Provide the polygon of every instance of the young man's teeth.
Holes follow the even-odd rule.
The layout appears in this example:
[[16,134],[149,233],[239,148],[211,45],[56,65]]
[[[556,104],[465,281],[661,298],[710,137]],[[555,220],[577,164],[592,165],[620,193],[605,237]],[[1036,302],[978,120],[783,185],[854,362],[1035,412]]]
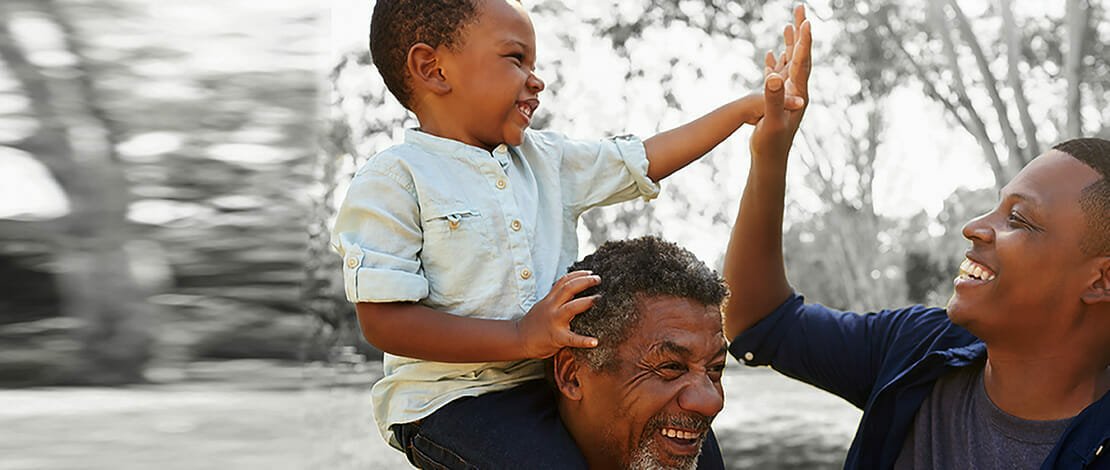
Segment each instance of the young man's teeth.
[[971,278],[979,280],[991,281],[995,278],[994,274],[977,263],[965,258],[963,262],[961,263],[959,277],[964,278]]

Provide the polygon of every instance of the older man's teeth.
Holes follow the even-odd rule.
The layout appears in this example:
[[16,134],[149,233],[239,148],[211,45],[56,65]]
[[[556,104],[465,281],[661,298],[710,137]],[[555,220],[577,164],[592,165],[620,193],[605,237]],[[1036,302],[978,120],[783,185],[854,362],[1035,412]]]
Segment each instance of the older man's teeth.
[[518,110],[519,109],[521,113],[529,117],[531,117],[532,110],[531,107],[523,104],[519,105],[518,106]]
[[671,428],[665,428],[661,430],[662,435],[672,438],[677,438],[681,439],[690,440],[697,439],[700,434],[698,433],[691,432],[673,429]]

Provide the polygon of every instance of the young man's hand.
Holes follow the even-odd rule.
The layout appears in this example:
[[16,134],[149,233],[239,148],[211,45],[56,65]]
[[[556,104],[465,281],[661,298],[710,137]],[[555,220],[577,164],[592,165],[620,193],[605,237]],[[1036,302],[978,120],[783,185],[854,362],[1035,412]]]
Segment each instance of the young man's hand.
[[785,50],[777,60],[770,50],[766,55],[764,93],[764,116],[757,125],[750,142],[753,158],[785,158],[809,101],[808,88],[808,78],[812,67],[811,56],[812,37],[809,23],[805,16],[804,6],[798,5],[794,11],[794,24],[785,26],[784,34]]
[[597,346],[597,339],[577,334],[570,330],[570,322],[575,316],[588,310],[594,303],[596,296],[573,298],[579,293],[600,283],[600,277],[586,271],[574,271],[560,278],[545,297],[533,306],[527,314],[516,323],[520,342],[527,357],[538,358],[545,358],[553,355],[564,347],[591,348]]

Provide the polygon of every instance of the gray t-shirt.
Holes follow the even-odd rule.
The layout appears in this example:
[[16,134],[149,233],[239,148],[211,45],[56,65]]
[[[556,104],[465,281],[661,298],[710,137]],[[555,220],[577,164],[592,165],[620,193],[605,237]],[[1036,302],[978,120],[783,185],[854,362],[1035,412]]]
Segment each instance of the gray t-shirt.
[[1071,420],[1035,421],[1014,417],[1001,410],[989,399],[984,388],[982,367],[966,367],[951,372],[940,378],[916,414],[913,426],[908,434],[894,468],[898,470],[915,469],[1038,469],[1051,451]]

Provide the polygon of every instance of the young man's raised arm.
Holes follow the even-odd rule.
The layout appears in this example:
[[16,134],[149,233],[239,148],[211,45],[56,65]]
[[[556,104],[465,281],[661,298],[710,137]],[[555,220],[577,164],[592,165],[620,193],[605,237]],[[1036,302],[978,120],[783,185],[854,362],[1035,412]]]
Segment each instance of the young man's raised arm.
[[789,111],[784,108],[784,96],[791,95],[803,98],[807,106],[809,101],[807,85],[811,64],[810,50],[812,41],[809,22],[805,20],[804,8],[800,6],[795,9],[795,24],[787,27],[785,34],[786,48],[782,60],[776,61],[772,53],[768,53],[764,95],[765,109],[764,117],[757,125],[751,140],[752,163],[735,224],[727,248],[723,273],[731,293],[725,309],[725,332],[729,338],[734,338],[769,314],[790,295],[791,291],[785,272],[782,248],[782,234],[787,156],[805,109]]

